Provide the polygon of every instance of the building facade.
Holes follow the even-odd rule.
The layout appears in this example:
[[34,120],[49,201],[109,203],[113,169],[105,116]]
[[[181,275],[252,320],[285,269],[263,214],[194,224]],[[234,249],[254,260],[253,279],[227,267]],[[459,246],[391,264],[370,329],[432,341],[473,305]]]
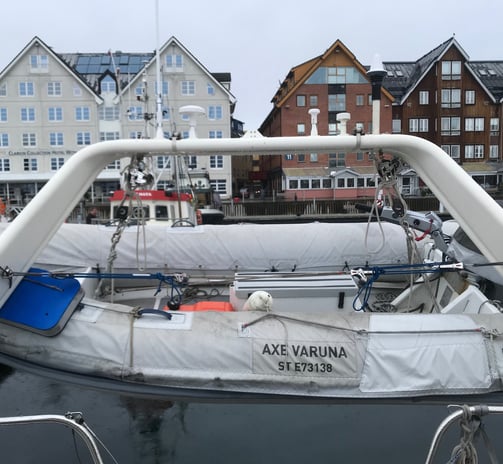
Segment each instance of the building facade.
[[[453,37],[416,61],[406,62],[383,62],[385,74],[381,92],[380,119],[380,132],[408,134],[425,138],[440,146],[469,172],[475,180],[489,190],[497,190],[502,180],[501,152],[502,146],[503,63],[498,61],[484,62],[472,61]],[[372,133],[372,104],[370,80],[367,74],[369,67],[362,65],[345,45],[338,40],[323,54],[291,69],[272,99],[273,108],[260,127],[260,131],[266,136],[304,136],[310,134],[310,108],[319,108],[317,130],[320,135],[338,135],[340,131],[339,113],[350,113],[349,133],[357,129]],[[358,198],[374,195],[376,177],[370,153],[292,154],[261,160],[260,178],[272,191],[279,192],[287,199],[332,198]],[[422,182],[413,170],[405,169],[398,178],[403,194],[416,195],[424,194]]]
[[[201,107],[201,112],[197,119],[197,132],[200,137],[231,137],[231,122],[236,100],[230,91],[231,77],[229,73],[211,73],[173,36],[159,51],[160,69],[155,53],[127,53],[119,52],[58,54],[36,36],[9,64],[0,74],[0,197],[11,205],[24,205],[44,185],[69,157],[85,146],[100,141],[124,138],[150,138],[156,135],[156,115],[162,113],[162,128],[165,137],[188,137],[190,114],[179,110],[188,105]],[[232,162],[229,156],[198,157],[189,155],[183,164],[189,168],[181,177],[188,184],[193,183],[193,177],[208,183],[225,198],[232,194]],[[105,199],[119,186],[122,170],[128,161],[123,159],[110,165],[96,179],[86,197],[93,202]],[[157,188],[164,188],[172,181],[174,166],[169,157],[157,156],[152,162],[158,181]],[[158,69],[160,70],[161,91],[157,93]]]

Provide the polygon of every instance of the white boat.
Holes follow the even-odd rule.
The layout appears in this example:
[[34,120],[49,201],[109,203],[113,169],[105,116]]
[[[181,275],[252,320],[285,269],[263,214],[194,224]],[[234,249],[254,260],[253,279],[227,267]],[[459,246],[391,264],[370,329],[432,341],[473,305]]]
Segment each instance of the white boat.
[[[265,138],[251,135],[243,139],[121,140],[90,145],[74,155],[4,231],[0,245],[0,359],[6,363],[77,382],[144,395],[174,395],[209,397],[333,399],[391,399],[488,395],[503,390],[502,318],[500,305],[503,252],[500,242],[503,231],[503,214],[500,207],[441,149],[426,140],[404,135],[350,135]],[[263,154],[356,151],[381,151],[405,162],[417,171],[486,260],[461,263],[444,237],[436,216],[413,215],[404,208],[392,204],[378,213],[401,223],[408,236],[413,262],[369,265],[324,272],[237,272],[229,287],[219,287],[220,281],[208,279],[191,286],[187,276],[160,272],[110,275],[91,267],[85,273],[49,273],[32,267],[74,206],[103,167],[124,154]],[[390,188],[397,162],[379,156],[377,169]],[[154,281],[152,288],[127,286],[122,282],[128,278]],[[415,238],[431,237],[422,257],[416,252]],[[200,295],[208,298],[202,305],[194,301]],[[483,276],[477,271],[482,267],[493,270]],[[415,234],[410,225],[423,231]]]

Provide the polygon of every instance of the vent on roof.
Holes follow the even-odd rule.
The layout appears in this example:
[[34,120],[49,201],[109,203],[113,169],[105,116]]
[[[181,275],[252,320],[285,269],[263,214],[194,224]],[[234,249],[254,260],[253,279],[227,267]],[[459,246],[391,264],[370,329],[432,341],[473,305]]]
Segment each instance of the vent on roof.
[[487,76],[487,71],[484,69],[479,69],[479,74],[482,76]]
[[396,73],[397,77],[401,77],[403,76],[403,72],[401,70],[397,70]]
[[390,77],[394,77],[394,75],[393,71],[389,70],[387,72],[387,76]]
[[488,69],[488,71],[489,75],[494,76],[497,74],[493,69]]

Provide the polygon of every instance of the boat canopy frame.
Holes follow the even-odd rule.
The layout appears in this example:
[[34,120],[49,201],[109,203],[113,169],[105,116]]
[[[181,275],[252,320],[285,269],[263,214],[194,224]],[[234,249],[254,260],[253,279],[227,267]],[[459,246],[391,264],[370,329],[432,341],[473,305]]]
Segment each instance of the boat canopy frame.
[[[259,155],[274,155],[288,153],[318,153],[372,151],[396,156],[413,168],[490,262],[503,262],[503,249],[500,245],[503,234],[503,212],[500,206],[451,158],[440,147],[422,138],[398,134],[366,134],[327,136],[312,135],[303,137],[264,137],[257,132],[253,131],[243,138],[209,139],[190,138],[180,140],[159,138],[151,139],[128,139],[100,142],[83,148],[69,159],[23,210],[2,235],[0,246],[0,271],[4,278],[0,280],[0,307],[4,304],[20,281],[21,277],[9,275],[10,271],[27,272],[43,249],[66,219],[101,171],[114,160],[133,155],[187,155],[210,156],[215,154],[236,156]],[[503,276],[503,269],[497,266],[497,272]]]

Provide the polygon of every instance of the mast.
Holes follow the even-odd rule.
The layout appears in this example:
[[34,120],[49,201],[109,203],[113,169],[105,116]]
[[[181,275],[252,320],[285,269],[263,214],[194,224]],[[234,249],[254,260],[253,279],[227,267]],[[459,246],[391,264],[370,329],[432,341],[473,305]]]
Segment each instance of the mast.
[[159,0],[156,0],[155,4],[156,6],[155,16],[156,18],[156,80],[157,84],[156,101],[156,138],[163,138],[164,134],[162,126],[163,111],[162,110],[162,91],[161,68],[160,60],[159,41]]

